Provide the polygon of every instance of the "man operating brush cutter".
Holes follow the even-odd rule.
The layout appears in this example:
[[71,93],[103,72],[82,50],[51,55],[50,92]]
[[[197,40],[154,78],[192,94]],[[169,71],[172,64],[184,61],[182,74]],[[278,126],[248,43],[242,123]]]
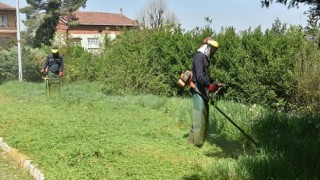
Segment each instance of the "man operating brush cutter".
[[45,81],[46,85],[46,92],[50,97],[51,93],[51,85],[56,84],[54,85],[58,85],[58,93],[60,93],[60,79],[63,75],[63,71],[64,65],[63,57],[59,54],[59,51],[57,47],[53,47],[50,54],[48,55],[43,67],[41,70],[41,73],[46,74],[48,75],[42,79],[46,80]]
[[215,83],[211,80],[210,63],[210,58],[212,58],[219,46],[217,42],[210,38],[206,38],[202,46],[198,50],[193,60],[192,67],[192,72],[187,71],[181,75],[178,84],[182,87],[189,86],[192,93],[193,108],[192,113],[192,120],[193,120],[189,135],[189,142],[193,144],[198,147],[202,147],[205,140],[208,132],[209,122],[209,102],[223,115],[247,137],[256,145],[255,141],[249,136],[238,126],[224,113],[216,106],[211,98],[213,94],[217,94],[217,93],[226,86],[220,83]]
[[192,114],[192,118],[193,122],[190,131],[189,138],[189,142],[199,147],[203,145],[208,130],[209,122],[209,93],[216,91],[222,84],[214,84],[211,79],[210,64],[210,59],[212,58],[219,46],[218,42],[209,37],[204,39],[203,43],[199,49],[194,57],[192,64],[192,72],[188,71],[181,75],[179,82],[180,85],[183,86],[187,83],[191,87],[193,106]]
[[[208,96],[205,96],[207,95],[201,93],[196,86],[192,81],[192,73],[189,71],[184,72],[186,73],[181,74],[178,84],[182,87],[189,86],[191,91],[198,94],[201,98],[206,99],[208,98],[208,102],[217,109],[218,113],[219,112],[234,126],[247,138],[256,146],[260,145],[249,135],[239,126],[225,113],[218,107],[213,99],[213,97],[221,92],[226,90],[226,86],[223,84],[219,83],[218,85],[214,84],[217,88],[217,90],[212,93]],[[197,122],[197,117],[195,112],[197,112],[197,109],[193,108],[193,120],[194,120],[190,131],[189,138],[189,142],[194,144],[196,146],[200,147],[203,145],[198,145],[194,143],[195,136],[194,130],[195,124],[194,122],[198,123]],[[202,134],[202,132],[195,135],[199,135],[200,135],[199,137],[203,139],[203,143],[205,139],[206,134]],[[202,127],[207,128],[208,128],[209,124],[208,120],[203,122],[205,122]],[[205,129],[204,133],[207,133],[207,129]],[[204,136],[200,136],[202,135],[204,135]],[[207,102],[206,100],[205,103]]]

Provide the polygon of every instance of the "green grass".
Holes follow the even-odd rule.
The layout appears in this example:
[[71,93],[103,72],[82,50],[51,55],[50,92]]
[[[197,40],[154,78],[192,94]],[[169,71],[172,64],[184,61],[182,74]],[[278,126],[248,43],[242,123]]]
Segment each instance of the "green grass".
[[[284,147],[279,147],[281,143],[270,133],[278,129],[277,122],[284,124],[290,124],[290,117],[280,116],[278,120],[266,115],[269,111],[257,106],[248,107],[232,102],[219,102],[218,106],[250,134],[260,142],[262,148],[256,148],[236,129],[211,107],[210,112],[210,133],[207,141],[202,148],[193,147],[187,143],[188,130],[191,123],[191,98],[169,98],[150,95],[130,96],[114,96],[102,94],[100,84],[83,82],[62,86],[60,97],[47,98],[45,95],[44,84],[10,82],[0,86],[0,135],[7,143],[32,159],[34,164],[41,170],[47,179],[258,179],[285,177],[290,177],[291,171],[283,171],[283,164],[288,165],[286,160],[290,160],[297,155],[294,150],[289,151]],[[301,168],[305,177],[316,177],[320,174],[312,171],[320,165],[319,161],[314,160],[311,167]],[[303,148],[309,155],[304,158],[309,158],[313,155],[318,157],[319,142],[315,141],[312,151],[307,148]],[[302,145],[311,145],[304,138],[291,141],[289,148],[301,141]],[[309,118],[313,123],[305,128],[310,128],[316,133],[318,120]],[[289,130],[295,127],[296,135],[304,137],[298,131],[300,126],[286,126]],[[310,159],[302,159],[294,165],[304,164]],[[317,140],[317,135],[310,134],[310,140]],[[282,167],[282,169],[274,172],[271,167]],[[296,179],[297,175],[293,174],[291,179]]]

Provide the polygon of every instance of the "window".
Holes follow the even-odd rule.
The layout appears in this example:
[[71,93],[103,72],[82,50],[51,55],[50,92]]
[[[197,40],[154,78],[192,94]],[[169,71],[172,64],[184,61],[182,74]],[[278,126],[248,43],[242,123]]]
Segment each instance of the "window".
[[79,38],[71,38],[70,41],[73,46],[81,46],[81,40],[83,39]]
[[8,19],[7,15],[1,14],[0,15],[0,27],[8,26]]
[[99,48],[99,43],[98,38],[88,38],[88,49],[95,49]]

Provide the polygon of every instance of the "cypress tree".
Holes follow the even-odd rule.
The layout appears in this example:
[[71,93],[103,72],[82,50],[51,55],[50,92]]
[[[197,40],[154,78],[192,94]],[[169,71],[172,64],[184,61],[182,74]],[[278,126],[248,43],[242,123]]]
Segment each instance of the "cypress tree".
[[27,32],[33,34],[34,38],[33,37],[32,43],[33,47],[40,47],[41,44],[50,45],[51,41],[53,38],[55,31],[55,29],[59,21],[59,16],[67,15],[80,8],[81,7],[85,7],[86,0],[27,0],[28,5],[20,10],[21,12],[26,14],[26,20],[24,23],[27,28]]

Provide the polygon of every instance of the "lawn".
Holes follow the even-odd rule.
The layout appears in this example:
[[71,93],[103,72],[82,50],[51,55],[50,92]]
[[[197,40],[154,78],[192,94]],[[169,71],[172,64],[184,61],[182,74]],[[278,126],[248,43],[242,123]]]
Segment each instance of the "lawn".
[[[98,83],[81,82],[62,86],[60,95],[49,98],[45,96],[44,83],[28,83],[10,82],[0,86],[0,108],[0,137],[7,143],[32,159],[33,164],[43,173],[46,179],[254,179],[264,177],[286,177],[286,174],[277,174],[277,172],[269,172],[270,168],[263,171],[270,159],[269,152],[265,148],[270,147],[262,138],[270,135],[259,136],[257,130],[265,128],[272,128],[262,123],[265,118],[263,109],[255,106],[249,107],[239,104],[221,101],[218,105],[250,134],[255,132],[254,137],[261,141],[261,147],[256,148],[236,129],[211,107],[211,125],[208,140],[201,149],[187,143],[188,130],[191,122],[191,98],[170,98],[151,95],[142,95],[134,96],[130,95],[120,96],[105,95],[100,91],[101,87]],[[305,177],[313,177],[319,175],[310,173],[313,169],[306,168],[303,172]],[[320,161],[314,161],[313,165],[318,166]],[[258,172],[251,172],[253,167]],[[284,165],[271,161],[277,165]]]
[[[1,105],[2,109],[0,115],[2,127],[0,129],[0,133],[9,145],[18,149],[32,159],[34,164],[41,170],[47,179],[178,179],[199,176],[215,159],[204,154],[214,151],[219,152],[219,147],[209,145],[199,149],[188,144],[186,139],[189,124],[183,122],[168,112],[175,111],[174,107],[168,110],[168,104],[179,105],[174,101],[189,101],[187,100],[162,98],[150,95],[144,96],[107,96],[99,92],[97,87],[92,84],[77,84],[63,87],[60,97],[45,98],[43,84],[24,83],[26,84],[8,83],[2,90]],[[190,112],[190,106],[186,112],[174,112],[178,114]]]

